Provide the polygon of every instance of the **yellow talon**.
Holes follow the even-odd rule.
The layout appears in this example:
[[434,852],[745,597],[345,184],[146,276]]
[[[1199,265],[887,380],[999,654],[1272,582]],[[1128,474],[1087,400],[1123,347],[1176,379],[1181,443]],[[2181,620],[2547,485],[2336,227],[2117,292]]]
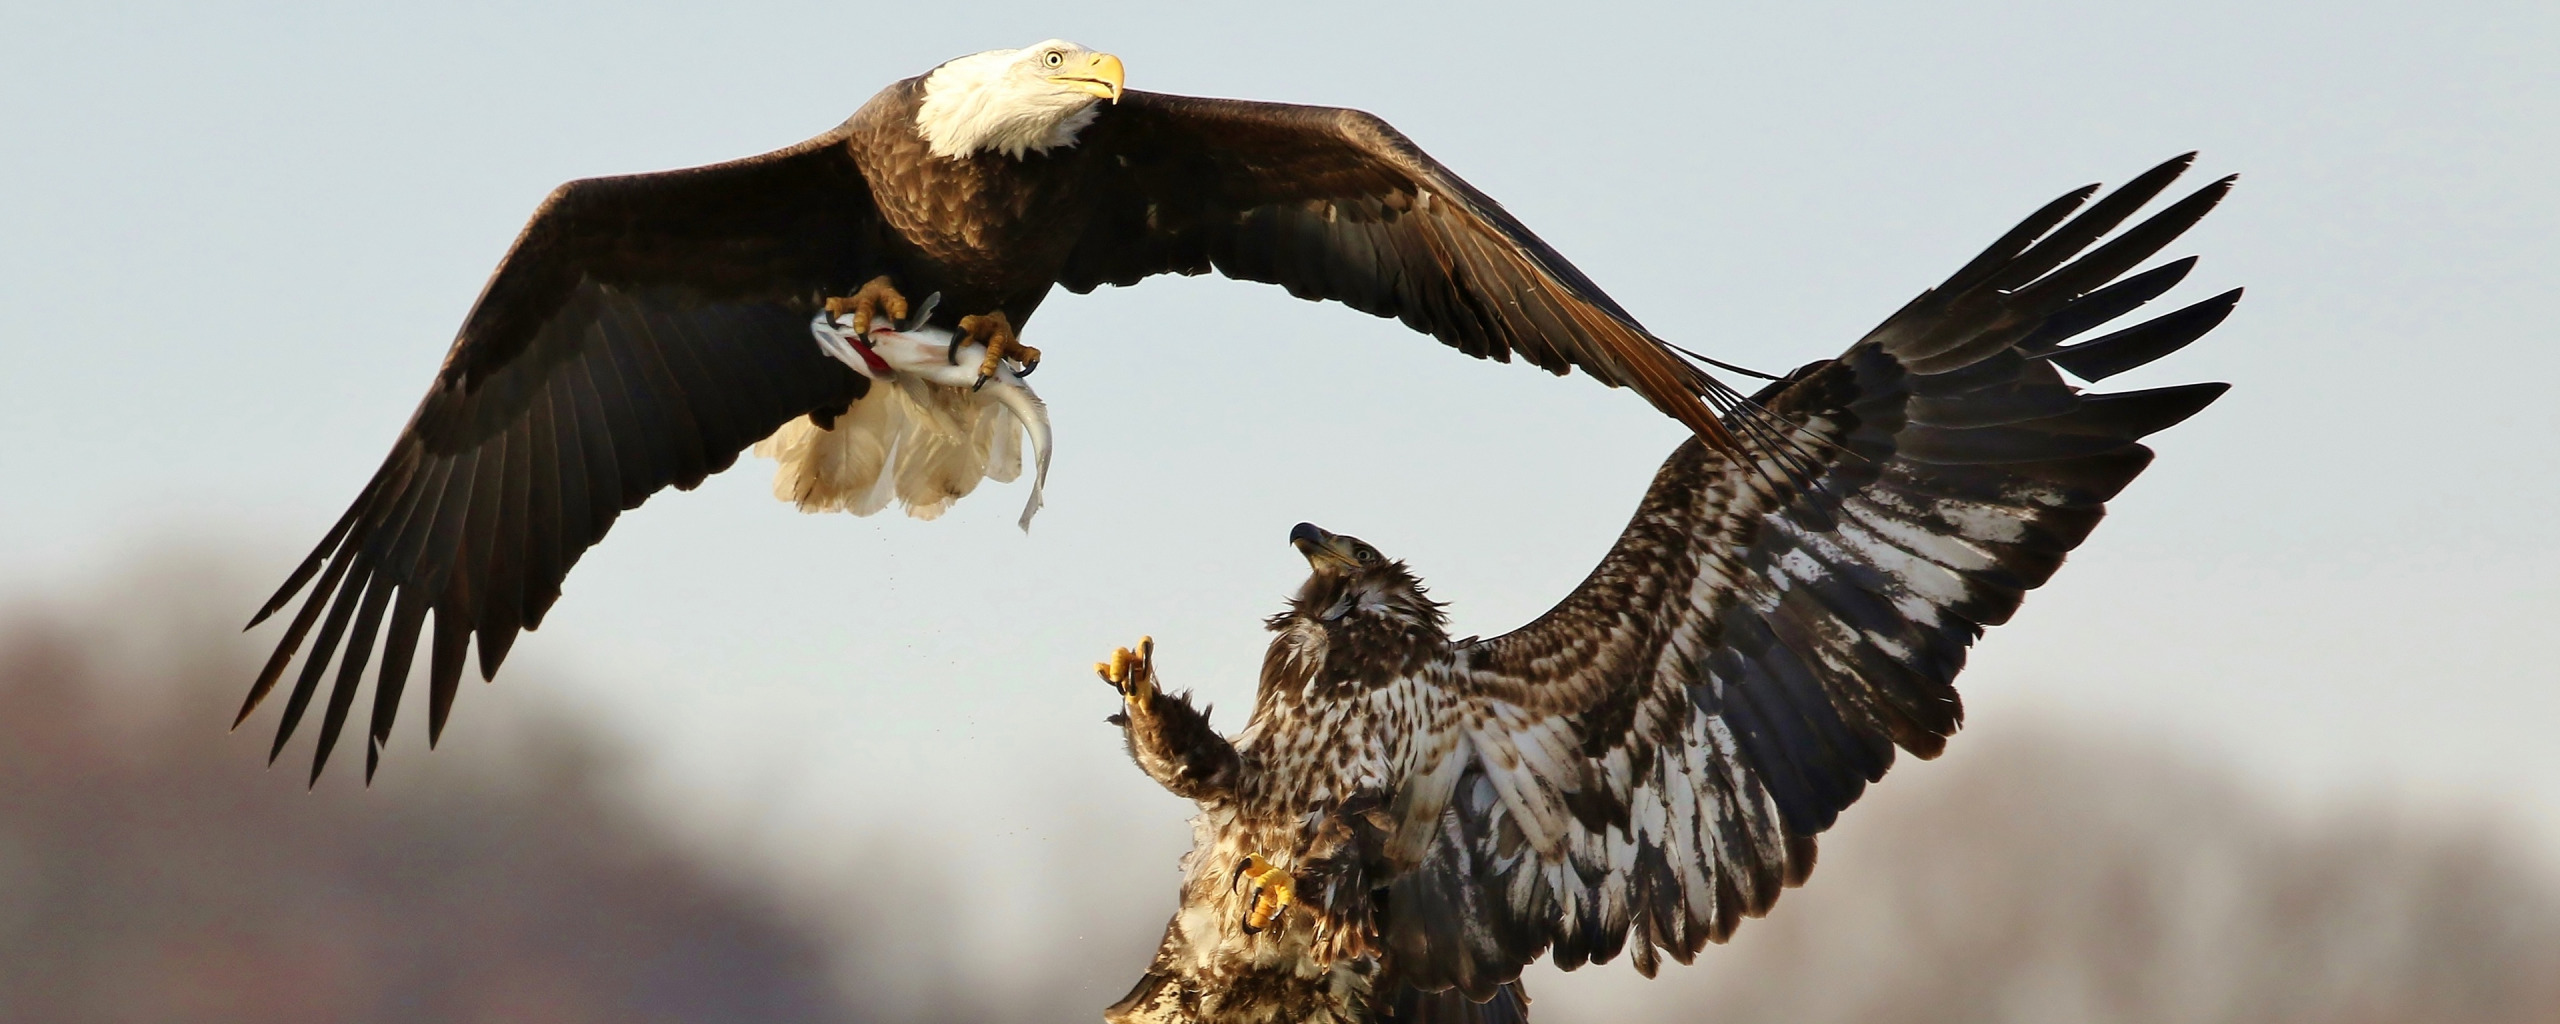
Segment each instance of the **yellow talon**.
[[975,342],[985,345],[985,353],[979,369],[978,379],[981,384],[994,376],[1004,359],[1011,358],[1023,366],[1023,374],[1027,375],[1038,363],[1041,357],[1039,350],[1020,343],[1007,315],[1000,310],[985,314],[965,316],[957,323],[961,333],[960,345]]
[[825,310],[830,318],[852,312],[854,318],[853,329],[857,335],[867,335],[879,313],[886,312],[893,321],[906,319],[910,307],[905,297],[895,289],[889,277],[882,275],[866,283],[851,296],[829,298],[825,300]]
[[1097,662],[1094,669],[1101,678],[1120,692],[1133,710],[1143,711],[1151,703],[1154,690],[1151,660],[1152,652],[1152,636],[1142,637],[1135,651],[1125,647],[1116,649],[1110,662]]
[[1259,854],[1251,854],[1237,867],[1238,880],[1249,879],[1256,887],[1242,926],[1247,935],[1261,933],[1288,906],[1296,902],[1294,892],[1294,877]]

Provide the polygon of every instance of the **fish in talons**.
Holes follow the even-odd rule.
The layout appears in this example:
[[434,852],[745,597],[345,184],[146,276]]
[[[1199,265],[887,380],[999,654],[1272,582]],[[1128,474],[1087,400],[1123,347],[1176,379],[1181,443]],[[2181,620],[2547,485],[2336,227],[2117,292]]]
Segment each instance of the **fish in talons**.
[[819,311],[809,324],[818,348],[871,382],[868,391],[837,413],[796,418],[755,446],[755,453],[778,462],[774,493],[807,512],[843,511],[868,516],[896,503],[912,518],[935,519],[984,479],[1010,483],[1022,471],[1022,438],[1029,437],[1035,476],[1018,524],[1024,531],[1040,507],[1053,444],[1045,403],[1022,380],[1029,366],[1009,356],[989,361],[985,343],[963,333],[928,323],[941,299],[939,292],[924,299],[906,320],[876,319],[862,332],[855,313]]

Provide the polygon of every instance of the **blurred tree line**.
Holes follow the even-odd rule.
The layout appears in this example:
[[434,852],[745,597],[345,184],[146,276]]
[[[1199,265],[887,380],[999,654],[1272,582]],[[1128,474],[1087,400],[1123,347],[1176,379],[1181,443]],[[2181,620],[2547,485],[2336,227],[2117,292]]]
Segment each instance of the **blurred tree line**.
[[[108,624],[35,607],[0,622],[0,1022],[616,1022],[861,1020],[834,984],[830,951],[806,928],[779,913],[774,895],[684,856],[600,784],[611,768],[602,746],[563,723],[544,723],[511,747],[479,743],[429,759],[431,769],[387,776],[369,790],[339,784],[304,793],[291,753],[275,773],[262,772],[263,737],[230,736],[222,729],[256,663],[217,617],[239,605],[171,596],[162,607],[122,608]],[[353,750],[340,750],[338,773],[351,771]]]
[[[997,977],[1085,978],[1115,994],[1142,964],[1086,962],[1059,941],[1059,963],[976,962],[940,886],[882,871],[858,908],[796,905],[769,875],[686,848],[630,803],[610,743],[553,714],[501,728],[479,721],[433,757],[409,753],[370,790],[342,784],[302,793],[299,765],[263,772],[263,740],[222,731],[255,662],[231,622],[249,603],[216,572],[153,570],[148,594],[0,610],[0,1023],[229,1022],[1090,1021],[1101,1007],[991,996]],[[2531,849],[2485,812],[2412,812],[2386,803],[2320,814],[2281,805],[2135,738],[2031,737],[1962,736],[1944,765],[1905,765],[1828,835],[1814,880],[1724,947],[1648,983],[1619,967],[1531,977],[1541,1021],[1861,1022],[2560,1022],[2560,908],[2549,851]],[[1169,870],[1161,890],[1102,893],[1078,921],[1021,921],[1020,927],[1155,934],[1172,899]],[[909,950],[952,950],[917,980],[913,955],[890,968],[866,934]]]

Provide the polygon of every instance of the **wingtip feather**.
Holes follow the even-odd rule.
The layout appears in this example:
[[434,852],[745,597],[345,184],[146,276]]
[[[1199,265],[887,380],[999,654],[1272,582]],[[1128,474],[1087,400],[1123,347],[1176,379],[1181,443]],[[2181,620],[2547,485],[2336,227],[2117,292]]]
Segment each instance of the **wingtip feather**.
[[[236,732],[261,703],[265,694],[263,689],[253,689],[252,693],[246,698],[229,727],[229,731]],[[272,686],[271,680],[267,685]]]
[[2127,329],[2047,353],[2042,357],[2083,380],[2094,383],[2171,355],[2220,326],[2235,310],[2244,290],[2236,288]]

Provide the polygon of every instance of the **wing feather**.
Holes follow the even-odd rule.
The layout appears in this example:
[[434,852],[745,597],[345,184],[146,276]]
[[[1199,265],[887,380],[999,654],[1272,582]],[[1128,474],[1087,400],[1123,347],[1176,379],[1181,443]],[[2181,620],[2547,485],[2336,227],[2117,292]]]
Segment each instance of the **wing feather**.
[[426,398],[367,487],[251,623],[274,615],[308,587],[310,591],[243,704],[242,720],[268,695],[308,638],[315,640],[277,726],[276,754],[298,725],[332,659],[340,659],[316,743],[313,780],[334,748],[377,644],[383,651],[366,743],[368,780],[387,739],[422,631],[434,624],[429,651],[430,743],[441,734],[471,649],[484,679],[494,675],[520,632],[539,626],[572,566],[624,512],[664,487],[690,488],[732,464],[740,451],[792,418],[858,398],[864,383],[809,344],[804,324],[825,295],[844,293],[880,269],[875,211],[840,130],[796,147],[739,162],[677,172],[576,182],[557,190],[534,216],[475,304]]
[[1572,264],[1498,205],[1374,115],[1342,109],[1129,92],[1094,124],[1081,144],[1111,155],[1113,171],[1097,178],[1096,213],[1058,278],[1077,293],[1165,273],[1198,274],[1213,270],[1238,279],[1278,284],[1299,298],[1335,300],[1372,315],[1394,318],[1471,356],[1508,362],[1514,355],[1556,374],[1579,368],[1609,386],[1630,386],[1719,449],[1732,449],[1731,435],[1709,410],[1730,393],[1651,334]]
[[[370,652],[366,645],[353,645],[347,650],[325,708],[320,743],[316,746],[310,779],[315,782],[352,708]],[[374,635],[389,605],[394,589],[385,581],[376,577],[366,580],[365,593],[354,620],[353,635],[361,637]],[[326,666],[324,661],[317,659],[310,663],[315,666]]]
[[399,589],[385,641],[383,668],[375,689],[375,702],[368,729],[367,762],[369,775],[378,765],[381,748],[388,738],[415,655],[421,628],[430,607],[420,588],[410,587]]
[[[2081,209],[2092,189],[2055,200],[1836,359],[1809,366],[1761,396],[1762,423],[1810,460],[1790,474],[1765,455],[1748,465],[1691,439],[1669,458],[1618,544],[1572,597],[1520,631],[1471,645],[1427,680],[1472,727],[1454,794],[1396,838],[1420,851],[1419,866],[1397,878],[1387,900],[1394,971],[1413,985],[1487,998],[1543,950],[1561,966],[1606,961],[1627,948],[1642,971],[1724,938],[1810,872],[1818,835],[1904,752],[1933,757],[1963,720],[1952,681],[1982,628],[2003,622],[2095,526],[2106,502],[2149,462],[2141,438],[2192,416],[2224,391],[2214,384],[2088,396],[2068,386],[2048,362],[2102,376],[2169,353],[2220,322],[2236,292],[2073,347],[2062,343],[2156,299],[2193,267],[2186,259],[2114,282],[2193,224],[2229,187],[2219,180],[2101,243],[2192,162],[2171,160]],[[1496,925],[1456,942],[1440,909],[1487,914]]]

